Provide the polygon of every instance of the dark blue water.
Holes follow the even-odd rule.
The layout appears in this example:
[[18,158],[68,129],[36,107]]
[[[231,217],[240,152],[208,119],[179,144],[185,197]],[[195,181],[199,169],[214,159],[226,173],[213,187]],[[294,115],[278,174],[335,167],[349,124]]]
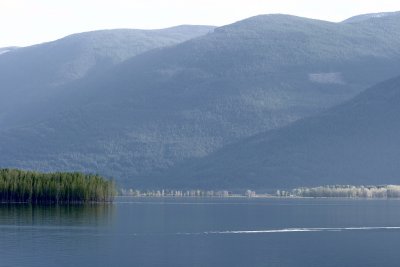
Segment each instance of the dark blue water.
[[154,199],[118,198],[114,205],[77,206],[60,206],[0,205],[0,267],[7,267],[122,266],[169,266],[174,267],[185,266],[273,266],[323,267],[328,266],[363,266],[400,266],[400,201],[392,200],[344,200],[310,199],[287,200],[281,199]]

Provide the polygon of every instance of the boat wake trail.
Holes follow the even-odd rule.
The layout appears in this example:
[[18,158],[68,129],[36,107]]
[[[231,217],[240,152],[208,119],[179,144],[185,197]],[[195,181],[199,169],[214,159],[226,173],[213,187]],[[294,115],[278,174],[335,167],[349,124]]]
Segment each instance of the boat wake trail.
[[203,232],[206,234],[256,234],[277,233],[285,233],[308,232],[323,232],[358,231],[362,231],[385,230],[400,230],[400,227],[335,227],[333,228],[287,228],[281,229],[259,230],[255,230],[233,231],[215,231]]

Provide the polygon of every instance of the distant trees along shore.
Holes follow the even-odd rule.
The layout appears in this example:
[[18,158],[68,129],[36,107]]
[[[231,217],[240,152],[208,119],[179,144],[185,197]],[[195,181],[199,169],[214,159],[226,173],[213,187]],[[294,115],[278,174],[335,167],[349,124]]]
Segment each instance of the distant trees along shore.
[[276,195],[281,196],[290,195],[300,197],[336,197],[359,198],[400,198],[400,185],[369,186],[363,186],[341,185],[333,185],[331,186],[322,186],[309,188],[305,187],[295,189],[290,192],[281,191]]

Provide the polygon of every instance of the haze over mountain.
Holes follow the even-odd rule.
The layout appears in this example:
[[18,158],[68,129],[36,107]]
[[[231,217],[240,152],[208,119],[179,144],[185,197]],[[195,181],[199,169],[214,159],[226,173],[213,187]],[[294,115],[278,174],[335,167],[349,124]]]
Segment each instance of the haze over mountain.
[[0,48],[0,55],[10,52],[18,48],[16,47],[2,47],[4,48]]
[[345,21],[342,22],[348,23],[352,23],[361,22],[367,20],[371,20],[383,18],[383,17],[398,16],[400,12],[382,12],[380,13],[363,14],[361,15],[355,16],[345,20]]
[[8,123],[16,124],[15,104],[18,103],[18,114],[24,105],[41,104],[36,101],[43,101],[51,96],[59,94],[60,86],[83,77],[90,73],[99,73],[127,59],[147,51],[165,46],[173,45],[211,32],[214,27],[210,26],[194,26],[184,25],[171,28],[156,30],[137,30],[127,29],[105,30],[75,34],[55,41],[18,49],[8,48],[1,49],[0,53],[4,53],[0,59],[0,127],[8,127],[5,121],[8,117]]
[[[360,21],[356,23],[333,23],[284,15],[267,15],[255,17],[216,29],[212,33],[175,45],[146,52],[104,71],[93,71],[81,79],[54,88],[56,93],[38,105],[31,105],[21,112],[14,108],[13,125],[7,117],[11,112],[3,114],[3,129],[0,133],[0,166],[44,170],[74,170],[99,173],[115,177],[123,184],[146,186],[144,178],[190,158],[206,156],[223,146],[264,131],[276,129],[345,101],[373,84],[397,75],[400,65],[400,15],[386,16],[377,19]],[[171,181],[176,178],[167,176]]]
[[400,77],[379,84],[367,90],[355,98],[343,104],[328,110],[316,116],[300,120],[289,126],[280,129],[259,134],[223,148],[219,151],[201,159],[182,164],[163,176],[172,176],[174,179],[156,179],[152,181],[152,186],[175,186],[195,188],[274,188],[323,185],[324,184],[357,184],[361,185],[398,184],[400,169]]

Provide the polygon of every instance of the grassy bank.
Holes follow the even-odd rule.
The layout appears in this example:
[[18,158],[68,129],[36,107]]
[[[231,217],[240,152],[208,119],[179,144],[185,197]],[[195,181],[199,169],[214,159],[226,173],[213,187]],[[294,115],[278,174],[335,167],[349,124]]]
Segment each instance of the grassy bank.
[[115,193],[115,187],[113,182],[96,175],[90,175],[79,173],[60,172],[54,173],[43,173],[10,169],[0,169],[0,202],[50,203],[76,203],[99,202],[108,202],[112,201]]

